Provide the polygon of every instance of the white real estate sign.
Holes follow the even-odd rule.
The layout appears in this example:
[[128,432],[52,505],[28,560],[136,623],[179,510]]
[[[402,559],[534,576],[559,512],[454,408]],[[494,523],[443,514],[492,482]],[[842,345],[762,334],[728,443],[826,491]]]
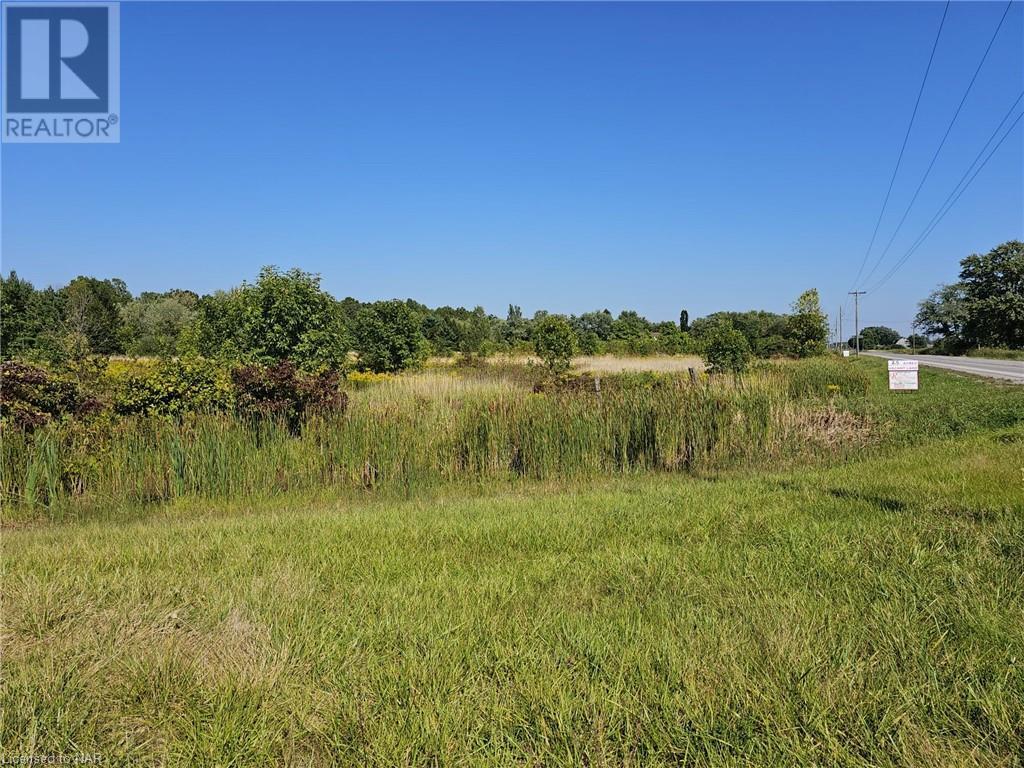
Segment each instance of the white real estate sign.
[[895,391],[909,391],[918,390],[918,362],[914,360],[888,360],[889,389]]

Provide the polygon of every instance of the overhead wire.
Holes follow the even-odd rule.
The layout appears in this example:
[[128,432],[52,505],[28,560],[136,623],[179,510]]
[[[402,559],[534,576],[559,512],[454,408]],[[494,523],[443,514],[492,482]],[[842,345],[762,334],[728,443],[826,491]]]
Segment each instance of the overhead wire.
[[1014,0],[1008,0],[1000,19],[953,115],[948,124],[940,142],[933,153],[932,157],[908,204],[881,254],[877,258],[872,268],[864,279],[865,284],[870,280],[884,260],[907,218],[932,170],[955,124],[1003,25]]
[[[1013,131],[1024,116],[1024,111],[1021,111],[1013,121],[981,163],[964,183],[963,177],[929,223],[915,241],[886,274],[870,288],[871,292],[877,292],[903,266],[931,234],[948,212],[952,209],[963,194],[1003,143]],[[967,173],[971,173],[971,169],[977,160],[968,169]]]
[[859,281],[867,262],[874,244],[892,192],[895,180],[898,174],[907,145],[916,117],[921,100],[929,75],[950,5],[950,0],[946,1],[926,67],[915,101],[910,120],[908,124],[896,162],[892,172],[886,193],[874,227],[870,241],[862,259],[860,267],[849,290],[853,289]]

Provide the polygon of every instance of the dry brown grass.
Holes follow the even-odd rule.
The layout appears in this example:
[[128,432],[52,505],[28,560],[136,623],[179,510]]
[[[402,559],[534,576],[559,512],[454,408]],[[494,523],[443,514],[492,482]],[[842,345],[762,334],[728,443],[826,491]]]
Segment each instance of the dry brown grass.
[[794,432],[803,443],[823,448],[834,449],[844,446],[865,446],[871,441],[874,427],[870,419],[865,416],[837,409],[834,402],[823,408],[791,408],[785,421],[786,427]]
[[704,362],[697,356],[669,356],[665,355],[641,357],[619,357],[611,355],[596,356],[578,357],[573,359],[573,368],[578,371],[596,373],[608,373],[649,371],[667,373],[675,373],[686,372],[690,367],[699,372],[704,370]]
[[[675,356],[663,355],[626,357],[611,355],[600,355],[596,356],[579,356],[572,359],[572,369],[577,372],[600,373],[639,372],[646,371],[670,373],[684,372],[691,367],[699,372],[705,369],[704,363],[698,356]],[[496,363],[526,365],[531,364],[540,365],[541,361],[534,355],[507,355],[501,354],[488,359]]]

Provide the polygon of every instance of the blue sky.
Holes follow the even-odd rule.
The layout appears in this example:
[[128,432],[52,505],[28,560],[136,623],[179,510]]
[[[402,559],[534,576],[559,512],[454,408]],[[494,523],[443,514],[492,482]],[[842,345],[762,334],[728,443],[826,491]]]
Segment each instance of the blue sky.
[[[235,285],[269,263],[319,272],[328,291],[366,300],[410,296],[429,304],[476,305],[503,316],[508,303],[565,312],[634,307],[652,319],[675,319],[682,306],[694,317],[720,309],[785,309],[802,289],[818,286],[829,313],[842,304],[869,242],[944,5],[923,3],[402,4],[122,3],[122,143],[115,145],[2,145],[2,265],[41,285],[63,283],[78,274],[122,277],[134,292],[184,287],[206,292]],[[884,288],[862,301],[862,323],[907,328],[916,303],[940,282],[955,279],[960,257],[1024,235],[1024,151],[1021,123],[922,248]],[[1005,3],[953,3],[875,252],[879,253],[918,183],[1005,7]],[[914,240],[1023,88],[1024,2],[1015,4],[883,271]]]

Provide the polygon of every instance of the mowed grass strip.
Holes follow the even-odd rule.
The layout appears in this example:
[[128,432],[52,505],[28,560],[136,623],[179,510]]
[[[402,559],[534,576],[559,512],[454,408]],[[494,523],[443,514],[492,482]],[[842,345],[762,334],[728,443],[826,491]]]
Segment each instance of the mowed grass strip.
[[215,515],[169,512],[131,523],[98,522],[8,530],[3,537],[2,755],[100,752],[113,765],[713,765],[1017,765],[1024,745],[1024,435],[1019,430],[918,446],[845,466],[706,481],[661,475],[475,497],[305,507],[297,495],[256,508],[220,507]]

